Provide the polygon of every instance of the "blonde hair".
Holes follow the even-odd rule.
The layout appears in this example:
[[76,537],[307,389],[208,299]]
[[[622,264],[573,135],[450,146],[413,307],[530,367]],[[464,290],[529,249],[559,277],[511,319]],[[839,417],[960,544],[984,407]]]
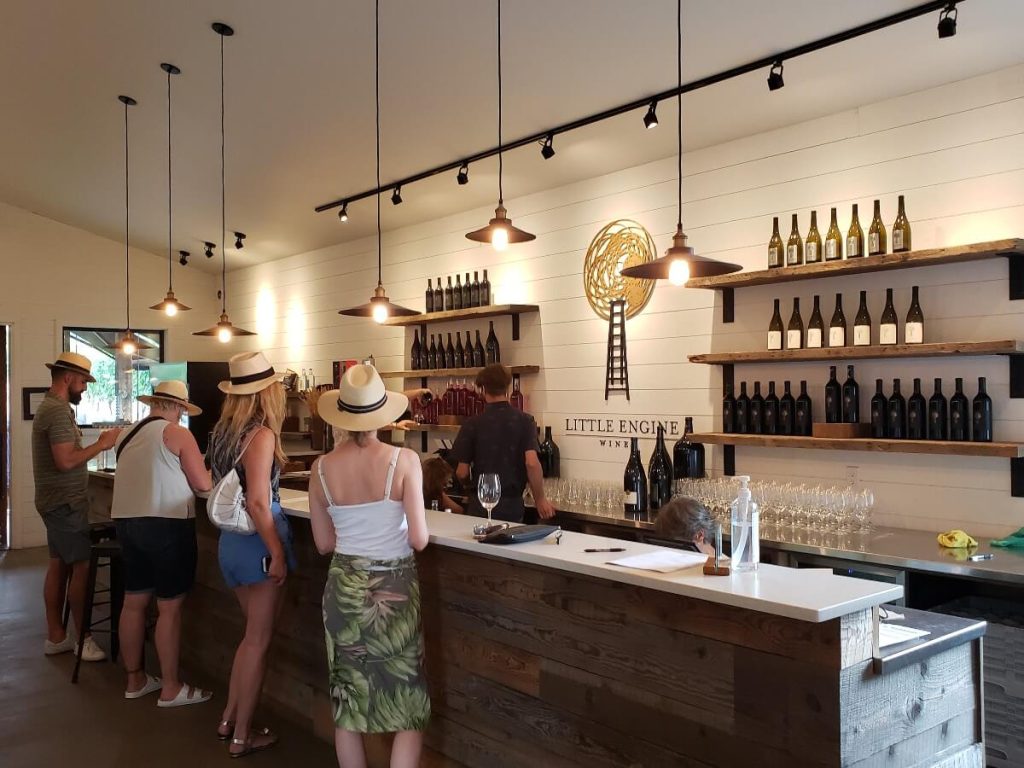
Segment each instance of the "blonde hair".
[[220,417],[212,432],[219,439],[233,444],[240,442],[243,435],[255,423],[269,428],[275,436],[275,458],[282,467],[288,460],[281,443],[281,428],[285,414],[286,400],[285,390],[280,382],[275,382],[255,394],[227,394],[222,408]]
[[371,436],[376,435],[376,430],[370,431],[361,431],[343,430],[347,441],[351,441],[361,448],[366,446]]

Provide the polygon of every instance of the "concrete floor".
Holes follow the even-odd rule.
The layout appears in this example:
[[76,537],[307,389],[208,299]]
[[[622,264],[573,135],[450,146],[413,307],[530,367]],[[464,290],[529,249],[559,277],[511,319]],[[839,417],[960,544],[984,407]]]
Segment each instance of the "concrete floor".
[[[217,689],[211,702],[166,711],[156,708],[156,694],[133,702],[123,699],[123,675],[119,666],[106,662],[84,664],[77,685],[69,683],[74,660],[71,654],[45,658],[41,650],[45,635],[42,600],[42,586],[47,556],[45,549],[0,552],[0,767],[5,768],[54,768],[73,765],[93,768],[202,768],[228,765],[227,747],[214,736],[226,693]],[[271,750],[245,758],[240,764],[250,768],[276,765],[337,766],[332,746],[271,716],[257,720],[278,732],[281,741]],[[185,680],[204,687],[205,680],[192,680],[185,669]],[[430,755],[424,755],[424,764],[434,764]],[[150,647],[146,657],[156,657]],[[96,637],[106,647],[105,638]]]

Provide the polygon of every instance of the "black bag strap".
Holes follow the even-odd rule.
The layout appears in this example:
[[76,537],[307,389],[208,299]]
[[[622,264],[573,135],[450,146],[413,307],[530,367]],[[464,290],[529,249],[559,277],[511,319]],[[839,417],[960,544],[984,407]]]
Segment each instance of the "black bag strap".
[[160,417],[153,416],[149,416],[138,423],[121,442],[115,450],[115,460],[119,460],[121,454],[130,441],[134,438],[143,427],[154,421],[161,420]]

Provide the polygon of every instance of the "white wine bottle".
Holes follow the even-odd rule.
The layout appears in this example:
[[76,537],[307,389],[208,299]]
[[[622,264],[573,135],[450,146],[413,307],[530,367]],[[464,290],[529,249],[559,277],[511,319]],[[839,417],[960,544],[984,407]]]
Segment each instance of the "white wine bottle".
[[792,214],[792,225],[791,232],[788,239],[786,251],[786,265],[791,267],[803,264],[803,242],[798,227],[798,221],[797,214]]
[[879,341],[879,345],[893,345],[897,344],[897,317],[893,303],[893,292],[892,288],[887,288],[886,303],[880,320]]
[[846,338],[847,324],[842,306],[842,294],[837,292],[835,309],[830,322],[829,331],[829,348],[846,346],[847,343]]
[[907,315],[905,329],[905,344],[918,344],[923,343],[923,330],[924,316],[919,301],[919,286],[913,286],[912,293],[912,300],[910,308]]
[[911,251],[911,228],[905,212],[904,200],[904,196],[900,195],[898,199],[898,214],[892,229],[892,244],[894,253]]
[[837,222],[837,210],[833,207],[831,210],[831,220],[829,228],[826,235],[824,261],[833,261],[842,260],[843,256],[843,238]]
[[864,256],[864,235],[859,221],[857,204],[853,204],[852,211],[852,219],[850,227],[848,231],[846,247],[847,253],[847,258],[856,258]]
[[806,239],[804,251],[804,260],[805,264],[813,264],[820,263],[822,259],[822,242],[820,234],[817,227],[816,216],[816,211],[811,211],[811,222],[809,231]]
[[783,260],[784,248],[779,231],[779,221],[778,217],[773,217],[773,231],[768,248],[768,269],[778,268],[783,266]]
[[824,326],[823,319],[820,310],[820,303],[819,296],[815,294],[813,304],[813,310],[806,331],[806,348],[819,348],[823,347]]
[[774,299],[774,312],[770,322],[767,338],[767,350],[781,350],[784,328],[781,317],[780,310],[780,299]]
[[868,240],[869,246],[869,255],[882,255],[886,253],[887,249],[887,244],[886,229],[881,217],[880,206],[880,200],[874,200],[874,212],[872,221],[869,228]]
[[867,291],[863,289],[860,293],[860,304],[854,322],[854,346],[871,346],[871,320],[867,305]]
[[803,348],[804,334],[804,329],[799,307],[799,298],[795,297],[793,301],[793,310],[787,328],[787,334],[786,349],[799,349]]

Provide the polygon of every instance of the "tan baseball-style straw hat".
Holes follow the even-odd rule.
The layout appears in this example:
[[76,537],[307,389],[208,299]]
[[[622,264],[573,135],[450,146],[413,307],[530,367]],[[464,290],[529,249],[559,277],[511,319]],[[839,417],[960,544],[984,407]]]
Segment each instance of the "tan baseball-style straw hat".
[[55,362],[45,364],[48,369],[53,370],[64,370],[75,373],[82,374],[88,382],[94,383],[96,380],[91,374],[91,360],[83,355],[71,352],[62,352]]
[[229,360],[229,380],[220,382],[217,387],[223,392],[235,395],[247,395],[256,394],[280,379],[262,352],[249,352],[234,355]]
[[144,404],[152,406],[156,400],[167,402],[185,407],[187,414],[192,417],[202,414],[202,409],[188,400],[188,389],[184,382],[173,380],[158,383],[152,395],[140,395],[137,399]]
[[338,389],[325,392],[319,399],[318,414],[326,423],[352,432],[373,431],[392,423],[407,410],[410,401],[404,394],[387,390],[377,370],[371,365],[364,364],[351,367],[345,373]]

